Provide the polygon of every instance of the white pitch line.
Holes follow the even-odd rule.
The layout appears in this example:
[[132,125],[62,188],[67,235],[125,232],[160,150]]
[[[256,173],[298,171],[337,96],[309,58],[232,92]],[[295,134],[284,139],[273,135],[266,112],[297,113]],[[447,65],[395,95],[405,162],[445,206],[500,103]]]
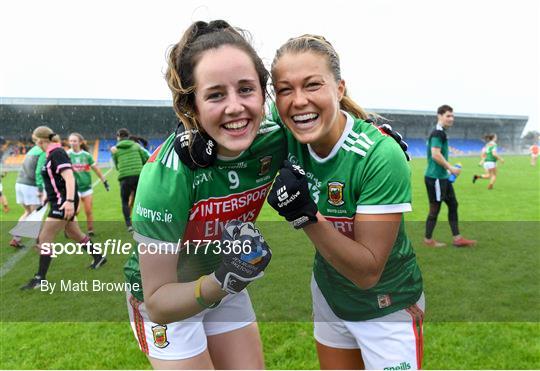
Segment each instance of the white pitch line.
[[[114,167],[110,167],[109,170],[106,171],[103,175],[103,176],[105,179],[107,175],[112,171]],[[92,188],[96,188],[95,187],[101,180],[100,179],[96,180],[92,185]]]
[[24,257],[31,248],[30,247],[26,247],[18,251],[13,255],[4,263],[0,269],[0,278],[1,278],[6,274],[14,267],[16,263]]
[[[10,257],[0,268],[0,278],[1,278],[5,275],[10,272],[10,270],[14,267],[16,263],[22,259],[30,249],[29,247],[20,250]],[[113,167],[112,167],[102,176],[106,177],[113,169]],[[98,180],[92,184],[92,188],[93,188],[101,181],[99,180]]]

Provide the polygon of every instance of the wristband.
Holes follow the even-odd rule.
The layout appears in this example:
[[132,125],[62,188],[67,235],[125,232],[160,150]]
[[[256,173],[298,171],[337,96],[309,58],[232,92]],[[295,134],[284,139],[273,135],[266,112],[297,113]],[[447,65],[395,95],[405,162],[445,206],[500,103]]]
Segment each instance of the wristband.
[[204,300],[201,295],[201,290],[202,280],[207,276],[203,275],[197,281],[195,287],[195,298],[198,304],[204,308],[207,309],[211,309],[217,307],[221,301],[221,300],[218,301],[209,305],[204,302]]
[[74,203],[74,199],[66,199],[65,202],[69,202]]

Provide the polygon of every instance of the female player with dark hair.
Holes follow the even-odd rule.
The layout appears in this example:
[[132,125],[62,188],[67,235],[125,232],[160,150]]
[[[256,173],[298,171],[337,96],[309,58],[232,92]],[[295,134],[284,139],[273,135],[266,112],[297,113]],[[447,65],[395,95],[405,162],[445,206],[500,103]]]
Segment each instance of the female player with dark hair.
[[[140,248],[127,262],[125,268],[126,280],[133,285],[127,299],[132,327],[141,349],[155,368],[188,369],[264,369],[262,348],[254,311],[245,286],[262,275],[271,255],[267,245],[252,224],[259,212],[285,153],[283,128],[271,122],[263,122],[268,73],[259,57],[241,32],[224,21],[194,22],[187,30],[179,42],[170,49],[166,78],[173,97],[173,108],[181,124],[177,130],[154,152],[141,172],[133,209],[134,236]],[[231,251],[226,247],[240,239],[253,245],[255,255]],[[212,241],[209,249],[194,247],[203,240]],[[142,290],[135,289],[142,284]]]
[[485,173],[481,175],[473,175],[473,184],[479,179],[489,179],[488,190],[492,190],[496,181],[497,175],[497,160],[504,164],[504,160],[497,152],[497,134],[489,134],[484,137],[486,144],[482,151],[482,156],[480,164],[485,168]]

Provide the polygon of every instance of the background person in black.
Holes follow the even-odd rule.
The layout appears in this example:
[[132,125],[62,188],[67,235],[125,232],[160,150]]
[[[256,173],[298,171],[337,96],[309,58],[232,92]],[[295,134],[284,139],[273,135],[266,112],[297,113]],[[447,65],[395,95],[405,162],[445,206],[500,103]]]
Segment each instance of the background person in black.
[[[76,188],[76,184],[69,157],[61,146],[59,136],[46,126],[40,126],[34,130],[33,134],[36,139],[36,143],[47,155],[46,162],[42,169],[42,174],[44,182],[44,187],[50,207],[50,211],[41,229],[38,239],[39,246],[53,242],[58,232],[65,229],[67,236],[76,242],[86,245],[94,260],[89,268],[96,269],[106,263],[106,258],[99,254],[92,254],[92,244],[89,237],[82,232],[75,218],[75,213],[79,200]],[[45,280],[52,259],[51,255],[40,254],[38,273],[25,285],[21,289],[31,289],[40,288],[43,280]]]
[[426,228],[424,244],[429,247],[443,247],[446,243],[436,241],[432,236],[437,220],[441,205],[444,200],[448,207],[448,219],[451,229],[453,237],[452,244],[457,247],[468,247],[472,246],[477,242],[474,240],[468,240],[460,235],[458,224],[458,204],[452,183],[449,180],[450,173],[457,176],[461,172],[460,168],[451,165],[448,161],[448,156],[449,148],[446,130],[452,126],[454,122],[454,115],[452,107],[445,105],[441,105],[437,111],[437,126],[431,133],[427,142],[427,161],[428,165],[425,174],[425,180],[430,206],[429,213],[426,222]]

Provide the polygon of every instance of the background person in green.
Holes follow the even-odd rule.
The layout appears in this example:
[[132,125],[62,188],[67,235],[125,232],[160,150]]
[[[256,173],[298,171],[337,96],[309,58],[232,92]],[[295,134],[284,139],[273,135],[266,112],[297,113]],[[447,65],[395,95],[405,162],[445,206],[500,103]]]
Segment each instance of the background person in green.
[[487,143],[482,151],[482,157],[480,163],[485,169],[485,174],[473,176],[473,184],[479,179],[489,179],[488,190],[493,189],[494,184],[496,180],[497,174],[497,160],[504,164],[504,159],[498,155],[497,150],[497,143],[496,145],[497,138],[497,134],[487,134],[484,138]]
[[[21,169],[18,174],[15,186],[16,194],[16,203],[21,205],[25,210],[18,220],[22,221],[36,209],[41,204],[41,200],[43,193],[43,181],[41,171],[46,159],[45,153],[38,145],[34,145],[27,153],[24,159]],[[17,248],[24,247],[19,236],[14,236],[10,242],[10,246]],[[33,142],[36,143],[36,138],[32,137]]]
[[87,225],[87,233],[90,237],[94,237],[93,200],[92,177],[90,170],[93,170],[103,183],[107,191],[109,191],[109,186],[107,181],[91,155],[88,151],[88,147],[82,135],[78,133],[71,133],[68,138],[71,149],[67,152],[71,161],[79,195],[85,210]]
[[117,131],[117,144],[111,148],[112,156],[118,175],[118,179],[120,183],[120,190],[122,206],[122,210],[125,222],[129,232],[133,231],[131,219],[131,213],[130,196],[133,200],[135,196],[140,174],[143,167],[149,157],[148,152],[143,149],[139,144],[129,139],[130,134],[127,128],[122,128]]
[[425,245],[431,247],[442,247],[447,244],[435,240],[432,235],[437,222],[437,218],[443,201],[447,204],[448,210],[448,218],[453,237],[453,245],[457,247],[469,247],[474,245],[477,241],[466,239],[460,235],[458,224],[458,203],[452,183],[448,180],[450,173],[457,175],[461,172],[460,168],[451,165],[448,161],[448,152],[449,150],[446,130],[452,126],[454,122],[454,115],[452,107],[448,105],[443,105],[438,108],[437,113],[438,121],[436,127],[431,133],[427,141],[427,168],[425,174],[425,181],[430,205],[429,212],[426,223],[426,228],[424,240]]
[[330,43],[320,36],[304,35],[290,40],[279,48],[272,64],[272,76],[279,116],[290,131],[287,135],[289,162],[280,171],[268,196],[268,202],[297,229],[302,227],[316,248],[311,290],[313,300],[314,332],[321,369],[421,369],[423,343],[422,328],[424,302],[422,278],[413,249],[404,229],[403,213],[411,210],[410,170],[405,155],[399,145],[367,120],[369,115],[346,94],[345,82],[341,77],[339,57]]

